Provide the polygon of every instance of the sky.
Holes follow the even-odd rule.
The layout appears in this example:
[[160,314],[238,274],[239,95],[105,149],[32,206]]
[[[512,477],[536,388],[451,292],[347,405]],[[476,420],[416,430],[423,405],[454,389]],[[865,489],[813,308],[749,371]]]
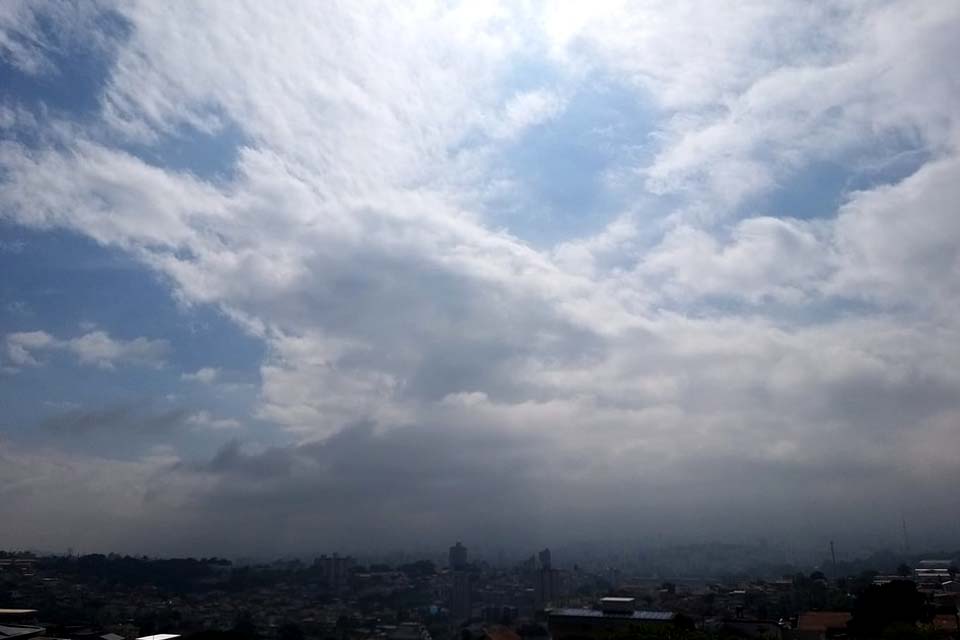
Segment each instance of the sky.
[[900,545],[904,519],[915,545],[956,545],[960,538],[960,70],[960,4],[954,1],[534,2],[60,2],[4,0],[0,10],[0,547],[168,554],[280,554],[472,545],[535,546],[611,540],[633,543],[768,539],[794,545],[837,539],[844,548]]

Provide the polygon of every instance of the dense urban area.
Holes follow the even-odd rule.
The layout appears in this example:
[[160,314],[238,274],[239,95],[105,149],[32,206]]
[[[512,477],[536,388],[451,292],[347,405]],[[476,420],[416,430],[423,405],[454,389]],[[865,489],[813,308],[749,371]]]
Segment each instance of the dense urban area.
[[176,638],[207,640],[591,640],[606,638],[960,638],[960,583],[957,579],[957,553],[922,556],[884,552],[853,562],[828,557],[820,566],[803,569],[785,563],[745,564],[729,560],[763,555],[763,551],[735,545],[692,546],[665,551],[663,557],[640,553],[568,562],[543,549],[518,562],[474,558],[459,541],[438,557],[367,561],[335,554],[266,563],[209,558],[170,559],[94,554],[43,555],[27,552],[0,552],[0,640],[172,640]]

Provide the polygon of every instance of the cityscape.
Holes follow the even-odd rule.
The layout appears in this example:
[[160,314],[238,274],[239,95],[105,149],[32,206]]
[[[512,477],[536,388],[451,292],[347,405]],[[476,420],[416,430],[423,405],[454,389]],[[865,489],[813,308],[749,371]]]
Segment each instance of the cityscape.
[[0,0],[0,640],[960,640],[960,0]]
[[[0,558],[0,636],[5,640],[170,640],[174,638],[292,640],[593,640],[616,638],[750,638],[771,640],[841,638],[957,638],[960,633],[960,584],[956,555],[934,559],[883,552],[861,560],[858,567],[876,566],[848,575],[854,564],[838,564],[835,557],[809,572],[796,567],[767,567],[761,576],[731,565],[726,576],[644,574],[643,556],[576,563],[555,560],[551,549],[543,549],[516,563],[474,558],[462,542],[454,543],[444,558],[366,561],[336,554],[261,563],[214,558],[167,559],[110,555],[44,555],[4,552]],[[726,549],[730,557],[750,558],[757,548]],[[688,555],[709,557],[717,548],[687,550]]]

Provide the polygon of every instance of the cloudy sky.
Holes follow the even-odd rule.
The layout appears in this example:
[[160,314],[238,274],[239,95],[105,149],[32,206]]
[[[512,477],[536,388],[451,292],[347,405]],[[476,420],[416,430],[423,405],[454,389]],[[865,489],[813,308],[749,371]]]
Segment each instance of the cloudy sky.
[[636,540],[837,539],[850,544],[899,544],[901,515],[919,544],[960,541],[960,37],[960,3],[953,1],[736,2],[395,3],[333,2],[4,2],[0,9],[0,546],[166,553],[282,553],[479,542],[527,545],[619,538]]

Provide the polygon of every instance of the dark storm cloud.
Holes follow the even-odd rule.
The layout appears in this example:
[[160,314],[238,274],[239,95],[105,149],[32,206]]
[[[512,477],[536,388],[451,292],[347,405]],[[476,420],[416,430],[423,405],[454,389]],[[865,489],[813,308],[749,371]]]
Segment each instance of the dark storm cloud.
[[232,439],[221,447],[209,461],[201,462],[182,462],[174,465],[173,470],[216,475],[231,476],[242,479],[255,478],[258,482],[290,474],[295,463],[295,458],[290,449],[280,448],[273,448],[257,454],[247,454],[242,451],[240,440]]
[[155,480],[148,497],[151,505],[179,504],[170,517],[183,521],[181,535],[192,543],[205,544],[203,528],[191,524],[199,513],[205,521],[235,532],[228,544],[273,552],[279,543],[291,550],[308,551],[327,545],[357,549],[366,545],[420,545],[460,534],[501,536],[505,544],[530,534],[537,508],[536,488],[529,478],[538,472],[534,442],[508,434],[463,430],[454,426],[404,427],[380,432],[371,424],[355,425],[323,441],[244,454],[237,441],[230,442],[206,462],[180,463]]
[[481,543],[492,540],[507,548],[607,539],[634,540],[638,545],[665,538],[678,542],[741,538],[746,531],[796,543],[833,533],[850,542],[872,534],[894,536],[904,508],[928,540],[947,541],[954,529],[935,530],[940,517],[910,509],[911,499],[946,507],[950,499],[941,480],[960,481],[960,472],[936,471],[936,482],[888,460],[872,459],[868,450],[825,451],[811,460],[763,460],[750,451],[688,455],[666,467],[650,464],[642,452],[619,461],[616,466],[598,465],[590,454],[561,454],[547,438],[519,436],[488,427],[481,430],[440,425],[399,427],[384,431],[367,424],[350,427],[325,441],[248,453],[234,440],[207,461],[179,464],[153,480],[148,503],[178,525],[180,545],[213,549],[215,530],[233,532],[219,544],[266,553],[307,552],[330,548],[350,550],[436,546],[457,538]]
[[278,506],[276,501],[296,503],[306,499],[319,505],[332,500],[348,505],[394,503],[397,507],[418,510],[470,504],[469,499],[504,497],[512,492],[526,492],[524,477],[532,471],[532,443],[508,434],[460,429],[456,427],[401,427],[379,432],[372,424],[359,424],[346,429],[324,441],[270,449],[255,453],[244,453],[236,440],[227,443],[207,462],[178,464],[173,471],[209,475],[222,480],[217,500],[234,500],[242,504],[254,494],[272,495],[268,508]]

